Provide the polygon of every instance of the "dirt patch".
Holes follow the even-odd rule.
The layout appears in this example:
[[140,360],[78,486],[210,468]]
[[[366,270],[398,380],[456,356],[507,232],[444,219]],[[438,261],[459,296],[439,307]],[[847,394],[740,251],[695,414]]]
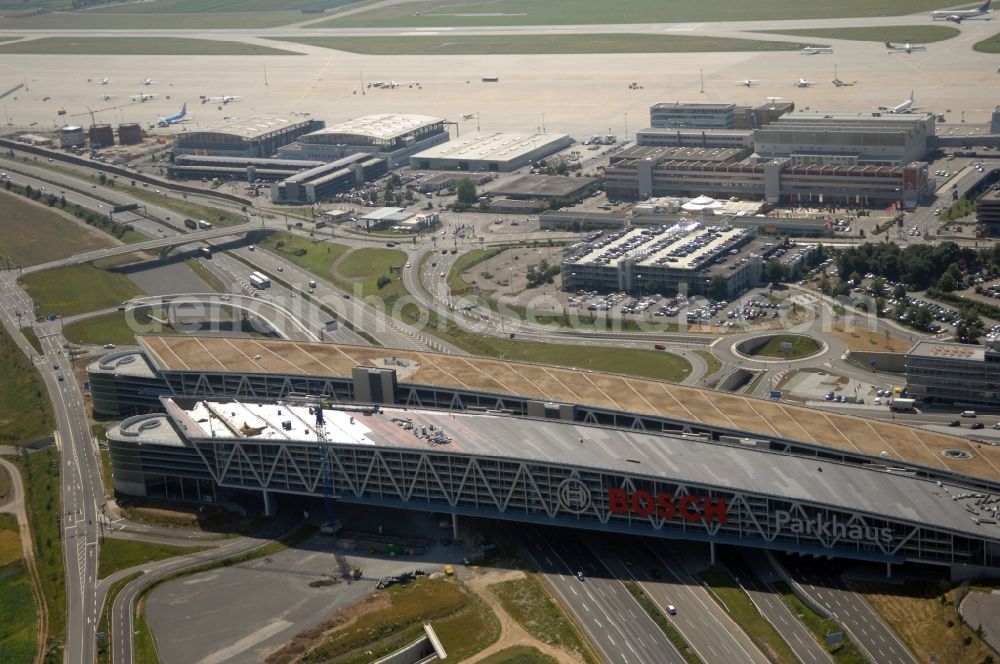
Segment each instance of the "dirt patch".
[[296,661],[313,647],[327,638],[336,631],[352,624],[359,618],[369,613],[380,610],[389,608],[391,604],[390,596],[382,591],[370,595],[359,603],[336,612],[328,619],[322,623],[297,635],[288,643],[265,657],[264,664],[291,664]]
[[505,611],[500,601],[489,589],[489,585],[526,578],[524,572],[517,570],[495,570],[481,571],[464,580],[467,587],[474,592],[486,603],[496,616],[501,626],[500,636],[496,642],[465,661],[468,664],[474,664],[511,646],[524,645],[531,646],[557,660],[561,664],[580,664],[585,661],[579,655],[555,648],[537,639],[529,633]]

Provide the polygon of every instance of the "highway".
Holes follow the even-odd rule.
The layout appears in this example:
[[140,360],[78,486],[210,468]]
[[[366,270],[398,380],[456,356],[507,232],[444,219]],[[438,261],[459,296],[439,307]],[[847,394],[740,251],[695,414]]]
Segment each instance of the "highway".
[[767,557],[760,551],[749,549],[727,549],[721,552],[722,559],[741,589],[745,591],[750,599],[761,614],[775,629],[789,646],[802,664],[832,664],[833,660],[829,653],[819,643],[814,636],[794,614],[783,600],[767,583],[779,579]]
[[791,557],[783,557],[782,563],[803,591],[809,595],[817,604],[825,608],[844,628],[850,637],[870,660],[879,664],[918,664],[916,660],[890,628],[885,624],[860,595],[850,590],[839,576],[839,565],[816,565],[810,557],[796,560]]
[[[560,600],[563,607],[573,613],[578,623],[604,657],[605,662],[628,664],[684,664],[685,660],[633,596],[622,581],[614,577],[598,558],[589,554],[574,534],[547,529],[518,529],[517,539]],[[576,573],[583,570],[584,580],[577,579]]]

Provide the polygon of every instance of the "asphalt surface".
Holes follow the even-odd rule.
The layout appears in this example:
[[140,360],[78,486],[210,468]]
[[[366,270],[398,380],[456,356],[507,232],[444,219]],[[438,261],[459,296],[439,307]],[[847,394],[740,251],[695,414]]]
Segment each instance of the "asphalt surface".
[[[565,608],[573,613],[577,621],[607,662],[627,664],[684,664],[685,660],[632,595],[623,582],[612,574],[600,559],[590,553],[573,534],[552,529],[524,529],[518,531],[518,539],[552,590],[558,597]],[[577,572],[583,572],[584,577],[582,581],[576,576]]]
[[850,590],[840,577],[838,566],[811,564],[811,559],[794,560],[784,556],[782,563],[803,591],[809,595],[817,604],[825,608],[844,628],[850,637],[870,660],[879,664],[917,664],[916,658],[909,652],[896,635],[881,619],[860,595]]
[[798,660],[804,664],[832,664],[833,660],[829,654],[768,584],[779,578],[765,554],[759,551],[744,548],[744,550],[727,550],[722,555],[724,563],[741,588],[746,592],[751,601],[764,618],[773,626],[792,650]]

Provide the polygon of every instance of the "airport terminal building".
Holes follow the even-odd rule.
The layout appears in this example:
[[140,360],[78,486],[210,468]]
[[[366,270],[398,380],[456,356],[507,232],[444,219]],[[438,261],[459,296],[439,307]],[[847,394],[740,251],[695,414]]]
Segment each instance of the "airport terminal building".
[[323,121],[311,119],[301,120],[291,120],[280,118],[233,118],[204,129],[185,130],[175,135],[173,141],[173,155],[193,155],[250,158],[269,158],[281,147],[308,133],[321,129],[324,125]]
[[[480,380],[559,380],[581,375],[568,370],[483,360],[482,379],[466,372],[463,387],[423,382],[432,375],[462,371],[463,358],[370,348],[241,339],[148,337],[139,351],[119,351],[89,368],[96,407],[109,407],[105,392],[113,384],[134,386],[116,397],[142,410],[107,432],[116,489],[125,493],[213,501],[233,492],[257,492],[269,506],[277,493],[331,498],[339,501],[679,539],[896,563],[915,561],[949,567],[955,576],[1000,568],[1000,532],[995,513],[1000,484],[899,461],[888,465],[877,456],[789,440],[773,433],[769,436],[663,415],[643,415],[606,407],[477,389]],[[740,417],[738,403],[749,401],[779,428],[785,426],[780,410],[811,412],[803,408],[722,395],[732,401],[731,416]],[[849,416],[829,413],[826,427],[845,435]],[[697,389],[669,386],[695,413]],[[891,439],[905,428],[871,421],[878,437]],[[372,361],[342,372],[343,355]],[[638,381],[642,393],[655,400],[654,381]],[[617,389],[595,374],[607,390]]]
[[303,135],[295,142],[284,146],[277,152],[280,157],[286,159],[299,159],[329,162],[344,158],[357,153],[369,154],[385,158],[391,167],[405,165],[410,155],[448,141],[448,134],[442,118],[411,114],[380,114],[361,117],[340,123]]

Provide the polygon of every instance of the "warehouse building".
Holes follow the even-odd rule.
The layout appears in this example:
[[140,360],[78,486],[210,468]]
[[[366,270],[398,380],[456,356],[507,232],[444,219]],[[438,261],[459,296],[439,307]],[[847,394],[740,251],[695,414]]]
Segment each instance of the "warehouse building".
[[668,294],[706,295],[713,276],[719,275],[726,281],[727,298],[735,297],[749,288],[759,285],[763,263],[759,246],[740,251],[756,236],[754,230],[723,226],[705,226],[698,222],[683,221],[671,226],[641,227],[630,226],[600,235],[576,246],[564,256],[561,268],[564,289],[636,293],[641,289]]
[[176,179],[208,179],[237,180],[251,182],[262,181],[279,181],[304,170],[320,166],[324,162],[314,162],[291,160],[245,157],[230,157],[191,155],[175,156],[173,163],[168,164],[167,171],[168,177]]
[[443,119],[428,116],[409,114],[381,114],[366,116],[334,125],[303,135],[296,141],[281,148],[278,152],[281,158],[324,161],[329,162],[358,153],[369,154],[385,158],[391,168],[406,164],[410,156],[422,150],[447,142],[448,136]]
[[174,136],[173,155],[201,155],[264,158],[273,156],[278,149],[305,134],[321,129],[324,125],[323,121],[310,119],[293,121],[279,118],[233,118],[203,129],[199,128],[178,133]]
[[929,113],[895,114],[867,113],[833,113],[811,112],[784,115],[767,125],[755,130],[753,140],[756,154],[762,158],[783,157],[802,164],[837,165],[875,165],[904,166],[924,158],[929,150],[928,144],[935,134],[935,116]]
[[906,208],[915,207],[921,199],[930,193],[926,163],[914,162],[905,166],[801,164],[789,158],[758,159],[746,156],[747,150],[652,147],[636,146],[613,156],[605,172],[605,186],[609,200],[643,200],[650,197],[676,196],[691,197],[707,195],[719,198],[738,197],[743,200],[761,200],[774,204],[821,204],[857,207],[883,207],[898,201]]
[[410,166],[415,169],[430,170],[509,172],[538,161],[571,145],[573,140],[566,134],[527,134],[499,132],[469,134],[413,155],[410,159]]
[[332,162],[318,165],[285,178],[281,181],[271,185],[272,202],[279,203],[311,204],[323,201],[364,183],[370,182],[386,175],[388,171],[388,163],[385,158],[373,155],[360,153]]
[[908,351],[905,358],[908,396],[923,403],[965,405],[993,408],[1000,407],[1000,340],[987,340],[984,345],[973,345],[920,340]]

